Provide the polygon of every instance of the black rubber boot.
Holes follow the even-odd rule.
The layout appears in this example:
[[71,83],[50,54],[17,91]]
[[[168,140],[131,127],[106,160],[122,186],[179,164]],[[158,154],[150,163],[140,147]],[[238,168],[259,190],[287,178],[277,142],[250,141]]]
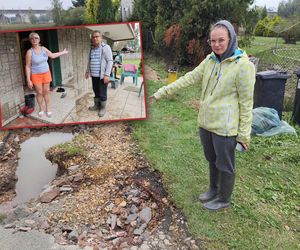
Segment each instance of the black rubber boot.
[[101,101],[100,104],[101,102],[100,106],[100,110],[98,114],[100,116],[98,117],[103,117],[105,115],[106,111],[106,101]]
[[214,199],[206,203],[204,203],[204,207],[207,209],[215,211],[225,208],[230,206],[230,201],[232,192],[234,187],[235,179],[235,173],[229,173],[221,171],[220,172],[220,185],[217,198]]
[[215,165],[210,163],[209,168],[209,182],[210,180],[208,191],[200,195],[198,199],[201,202],[207,202],[215,198],[217,194],[218,189],[219,173],[219,172]]
[[94,98],[94,106],[89,107],[88,109],[91,111],[98,111],[100,108],[100,99],[98,98]]

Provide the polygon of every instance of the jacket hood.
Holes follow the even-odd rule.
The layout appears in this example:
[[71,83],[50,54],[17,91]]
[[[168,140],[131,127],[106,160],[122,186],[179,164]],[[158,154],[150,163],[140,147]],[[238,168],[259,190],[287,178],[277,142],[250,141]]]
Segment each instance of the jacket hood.
[[226,20],[222,20],[218,22],[213,27],[220,26],[220,25],[225,27],[228,31],[230,39],[229,44],[227,49],[224,53],[220,58],[220,61],[222,61],[234,55],[235,51],[236,50],[238,46],[237,41],[237,36],[235,32],[234,28],[231,23]]
[[[245,51],[241,50],[242,49],[237,48],[231,56],[224,59],[225,60],[227,59],[231,61],[238,60],[238,59],[243,57],[248,58],[248,56]],[[219,58],[216,56],[214,52],[212,52],[209,57],[211,59],[212,59],[217,62],[220,62]]]

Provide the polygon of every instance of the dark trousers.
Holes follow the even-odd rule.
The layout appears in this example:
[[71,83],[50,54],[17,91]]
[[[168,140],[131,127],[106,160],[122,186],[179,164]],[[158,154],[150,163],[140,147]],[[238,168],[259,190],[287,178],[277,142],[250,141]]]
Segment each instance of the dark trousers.
[[92,77],[92,83],[93,89],[95,96],[95,98],[99,98],[101,102],[102,101],[106,101],[107,99],[107,84],[105,84],[103,79],[100,79],[100,77]]
[[204,152],[205,157],[209,163],[215,165],[218,170],[230,173],[235,173],[235,148],[237,143],[236,140],[236,136],[229,136],[229,137],[217,135],[217,134],[210,132],[200,127],[199,131],[201,142],[203,146]]

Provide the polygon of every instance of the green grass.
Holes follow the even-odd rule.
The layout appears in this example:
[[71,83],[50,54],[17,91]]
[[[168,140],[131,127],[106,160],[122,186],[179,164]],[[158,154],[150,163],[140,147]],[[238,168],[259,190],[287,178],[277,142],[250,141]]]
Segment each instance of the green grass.
[[72,145],[71,143],[62,143],[64,144],[60,144],[59,143],[58,148],[61,150],[68,156],[74,156],[78,155],[82,153],[82,148],[79,146]]
[[[247,54],[256,55],[261,52],[271,49],[276,48],[276,38],[274,37],[259,37],[257,36],[253,38],[253,40],[251,46],[249,47],[244,48],[247,52]],[[298,41],[296,45],[290,44],[285,44],[283,39],[282,38],[278,38],[277,43],[277,48],[283,48],[281,47],[288,48],[299,48],[300,42]]]
[[283,38],[278,38],[277,45],[278,50],[273,51],[276,47],[276,38],[272,37],[254,37],[254,39],[251,46],[244,48],[248,55],[253,55],[261,59],[260,60],[258,66],[258,71],[262,71],[267,70],[274,69],[278,71],[287,71],[292,77],[287,80],[285,89],[284,106],[284,110],[289,111],[293,111],[293,106],[296,87],[297,77],[293,73],[296,69],[300,68],[300,42],[298,41],[296,45],[290,44],[285,44]]
[[[300,157],[299,147],[300,143],[300,138],[291,136],[279,136],[267,138],[259,137],[253,137],[250,150],[246,153],[237,154],[237,179],[231,209],[226,211],[215,213],[204,210],[197,200],[198,195],[205,190],[208,184],[208,172],[207,163],[202,152],[202,146],[200,145],[196,121],[197,111],[191,108],[187,101],[197,99],[200,91],[199,87],[195,86],[184,90],[173,96],[155,103],[149,107],[149,118],[142,122],[133,122],[133,136],[138,142],[142,151],[146,156],[152,167],[162,172],[165,185],[174,203],[182,210],[188,221],[189,230],[204,242],[204,247],[208,249],[297,249],[300,245],[299,233],[300,227],[299,221],[300,173],[299,161]],[[147,81],[147,93],[148,97],[164,84],[161,82]],[[159,68],[163,69],[164,65],[156,63],[151,59],[145,62],[153,68]],[[300,133],[299,126],[296,133]]]
[[[135,64],[137,67],[139,69],[139,64],[140,66],[141,59],[124,59],[122,63],[123,64]],[[122,72],[121,68],[117,68],[117,73],[118,75],[122,73]],[[141,76],[142,75],[140,71],[140,69],[138,72],[139,76]]]

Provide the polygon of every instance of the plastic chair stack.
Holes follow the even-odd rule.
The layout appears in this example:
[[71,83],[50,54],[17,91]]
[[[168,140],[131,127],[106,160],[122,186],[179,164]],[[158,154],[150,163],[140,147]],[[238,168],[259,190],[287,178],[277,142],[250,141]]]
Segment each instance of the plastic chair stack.
[[123,84],[125,77],[131,77],[133,78],[133,82],[136,86],[137,84],[138,77],[138,73],[137,66],[134,64],[123,64],[123,71],[121,75],[121,84]]

